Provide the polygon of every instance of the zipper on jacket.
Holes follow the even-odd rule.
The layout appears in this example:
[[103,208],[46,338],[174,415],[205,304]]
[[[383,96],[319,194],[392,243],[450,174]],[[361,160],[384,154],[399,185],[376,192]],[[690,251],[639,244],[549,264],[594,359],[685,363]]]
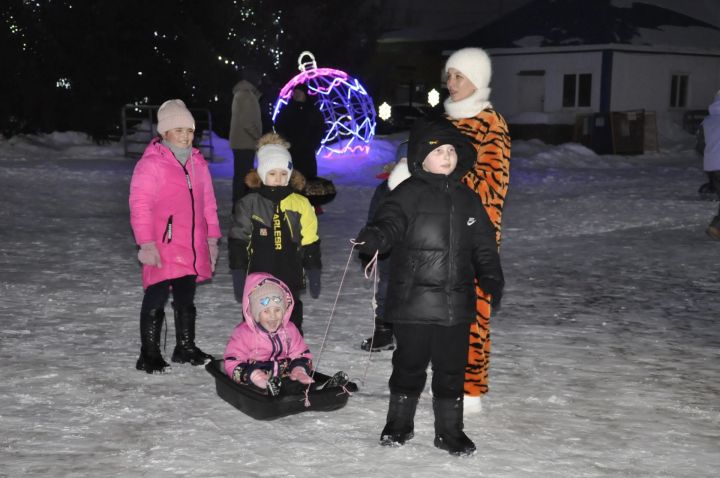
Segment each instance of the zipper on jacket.
[[197,252],[195,246],[195,237],[194,233],[195,227],[195,208],[194,206],[195,202],[192,184],[189,174],[188,170],[186,169],[185,165],[181,165],[184,171],[188,188],[190,194],[192,214],[191,229],[191,246],[193,253],[193,268],[196,275],[199,275],[197,268]]
[[451,287],[445,290],[448,298],[448,311],[451,324],[454,319],[453,315],[452,298],[451,289],[452,285],[452,273],[454,265],[453,254],[455,249],[454,244],[453,223],[454,225],[454,204],[451,192],[449,190],[448,183],[446,183],[446,190],[451,207],[450,210],[449,225],[450,225],[448,250],[449,254],[449,264],[448,275],[446,284],[447,284]]
[[172,240],[172,233],[173,215],[170,215],[167,221],[165,230],[162,238],[162,242],[166,242],[169,244]]

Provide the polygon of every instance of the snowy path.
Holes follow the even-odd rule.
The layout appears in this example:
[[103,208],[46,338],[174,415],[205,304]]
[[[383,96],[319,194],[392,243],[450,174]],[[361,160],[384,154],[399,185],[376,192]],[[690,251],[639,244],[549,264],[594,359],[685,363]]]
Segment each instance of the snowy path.
[[[418,409],[415,438],[403,449],[386,449],[376,444],[386,411],[390,353],[372,355],[367,379],[345,408],[331,413],[307,413],[268,423],[253,421],[218,398],[211,377],[201,368],[174,366],[171,374],[152,376],[133,370],[139,347],[137,315],[142,294],[128,219],[127,192],[132,166],[114,147],[77,160],[78,151],[31,145],[13,148],[0,142],[0,356],[3,365],[0,392],[0,476],[220,476],[607,477],[711,477],[720,469],[720,336],[717,262],[720,246],[702,233],[718,204],[698,201],[695,192],[703,177],[690,151],[636,157],[580,157],[561,147],[540,152],[531,144],[516,148],[502,254],[508,284],[502,310],[494,320],[491,389],[481,414],[466,419],[466,430],[480,448],[474,457],[459,460],[433,448],[430,398],[424,396]],[[375,180],[367,170],[339,183],[338,197],[320,218],[324,257],[323,292],[319,300],[306,299],[308,342],[317,354],[350,247],[348,241],[360,229]],[[353,259],[320,367],[324,372],[343,368],[359,381],[368,363],[357,344],[371,331],[370,284],[361,277],[359,264]],[[238,317],[225,261],[213,282],[198,289],[198,344],[219,356]],[[215,181],[225,223],[231,183],[225,177]],[[168,352],[175,340],[170,326]]]

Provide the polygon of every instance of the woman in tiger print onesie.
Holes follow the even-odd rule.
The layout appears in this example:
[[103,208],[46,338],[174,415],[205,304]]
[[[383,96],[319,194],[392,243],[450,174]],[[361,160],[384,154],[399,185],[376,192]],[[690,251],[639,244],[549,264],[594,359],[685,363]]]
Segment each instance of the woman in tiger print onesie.
[[[444,103],[445,113],[458,130],[471,138],[477,154],[474,166],[461,180],[476,193],[484,206],[495,228],[498,248],[500,247],[502,210],[509,182],[511,141],[505,119],[494,110],[492,104],[488,101],[490,92],[491,63],[487,54],[481,48],[464,48],[453,53],[446,62],[445,69],[450,96]],[[465,375],[465,391],[464,408],[466,413],[481,410],[480,397],[488,391],[488,378],[490,347],[490,296],[476,286],[477,299],[476,306],[476,323],[471,325],[468,358]]]

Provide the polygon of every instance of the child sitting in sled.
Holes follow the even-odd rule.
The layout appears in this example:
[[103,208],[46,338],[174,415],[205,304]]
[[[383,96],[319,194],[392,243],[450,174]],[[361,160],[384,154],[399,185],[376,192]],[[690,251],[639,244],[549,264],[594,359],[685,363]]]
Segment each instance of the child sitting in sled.
[[245,282],[243,297],[243,309],[245,320],[235,328],[226,348],[224,362],[226,372],[235,382],[256,387],[258,392],[277,396],[281,390],[285,393],[297,393],[312,383],[312,355],[297,327],[290,320],[294,304],[293,296],[287,285],[272,275],[265,273],[250,273]]

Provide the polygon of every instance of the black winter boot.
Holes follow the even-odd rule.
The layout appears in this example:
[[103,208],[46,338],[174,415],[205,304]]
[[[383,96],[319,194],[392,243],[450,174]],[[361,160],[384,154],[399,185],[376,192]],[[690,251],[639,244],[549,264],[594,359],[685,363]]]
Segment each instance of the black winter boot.
[[160,309],[153,309],[149,313],[141,314],[140,324],[141,342],[141,352],[136,364],[136,370],[145,370],[148,374],[165,372],[169,365],[162,357],[160,347],[160,339],[163,322],[165,318],[164,310]]
[[361,343],[361,350],[376,352],[386,350],[394,350],[395,346],[392,327],[390,324],[386,324],[382,319],[376,318],[375,321],[375,330],[373,336],[366,339]]
[[410,439],[414,437],[414,417],[418,401],[418,397],[412,397],[405,394],[391,394],[386,424],[381,434],[380,444],[384,446],[400,446]]
[[446,450],[451,454],[456,456],[473,454],[476,450],[475,444],[467,436],[463,431],[463,396],[455,399],[433,399],[433,407],[435,418],[435,434],[434,445],[438,448]]
[[193,365],[202,365],[208,360],[212,360],[213,357],[199,349],[194,343],[195,335],[196,309],[194,305],[178,307],[173,304],[176,334],[176,346],[172,355],[171,360],[178,363],[190,363]]

